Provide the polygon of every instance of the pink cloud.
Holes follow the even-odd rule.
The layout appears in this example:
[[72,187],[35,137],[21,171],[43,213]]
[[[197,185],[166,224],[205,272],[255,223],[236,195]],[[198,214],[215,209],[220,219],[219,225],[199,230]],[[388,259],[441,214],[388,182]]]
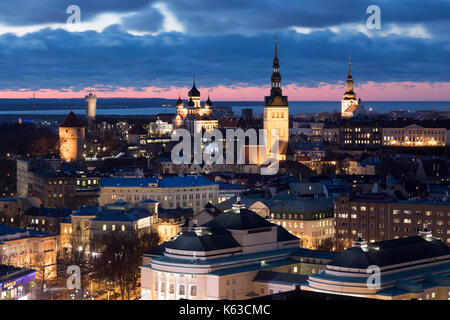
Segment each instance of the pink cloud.
[[[450,100],[450,82],[429,83],[411,82],[400,82],[382,83],[368,82],[355,88],[357,95],[364,101],[443,101]],[[0,98],[32,98],[33,92],[39,98],[81,98],[90,91],[95,92],[101,98],[115,98],[119,97],[132,98],[162,98],[177,99],[180,92],[182,99],[186,99],[187,93],[190,88],[171,87],[167,88],[148,87],[143,89],[127,88],[119,88],[114,91],[100,88],[86,88],[82,91],[74,91],[69,88],[58,90],[41,89],[35,92],[24,89],[13,91],[0,91]],[[209,90],[212,101],[262,101],[264,96],[269,94],[269,86],[263,87],[256,87],[240,86],[230,87],[218,86],[220,87],[198,88],[202,94],[202,98],[206,99]],[[283,87],[283,93],[288,96],[290,101],[333,101],[340,100],[344,91],[344,85],[336,85],[324,84],[316,88],[312,88],[290,85]]]

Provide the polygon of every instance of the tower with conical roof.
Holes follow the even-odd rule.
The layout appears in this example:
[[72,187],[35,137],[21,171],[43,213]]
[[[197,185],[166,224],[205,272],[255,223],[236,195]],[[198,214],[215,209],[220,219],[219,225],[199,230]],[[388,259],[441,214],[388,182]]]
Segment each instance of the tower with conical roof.
[[72,110],[66,117],[63,121],[59,127],[60,151],[60,156],[61,160],[69,162],[74,161],[78,161],[83,160],[83,156],[85,133],[85,126],[73,112]]
[[[273,63],[273,67],[271,79],[271,87],[270,96],[265,96],[264,113],[264,127],[266,134],[266,154],[268,157],[275,158],[279,160],[286,160],[286,153],[289,140],[289,111],[288,98],[282,94],[281,81],[280,66],[278,56],[277,40],[275,37],[275,49]],[[277,141],[272,141],[271,136],[272,132],[277,133],[279,138],[278,145],[278,149],[276,152],[276,145]]]

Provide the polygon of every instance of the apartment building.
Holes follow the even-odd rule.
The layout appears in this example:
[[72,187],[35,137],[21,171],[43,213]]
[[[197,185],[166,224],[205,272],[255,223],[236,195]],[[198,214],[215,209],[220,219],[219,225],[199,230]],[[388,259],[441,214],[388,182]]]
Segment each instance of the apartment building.
[[433,230],[434,236],[440,239],[449,246],[450,244],[450,202],[418,200],[410,201],[397,200],[391,197],[381,194],[354,197],[342,196],[337,198],[334,203],[335,207],[336,231],[336,237],[344,241],[350,246],[359,232],[369,242],[380,241],[416,235],[421,228],[425,225]]
[[172,209],[181,208],[185,209],[190,208],[195,212],[201,210],[209,202],[214,204],[218,202],[219,185],[200,175],[189,175],[185,176],[154,178],[102,178],[100,182],[100,191],[99,204],[102,205],[115,202],[120,199],[124,200],[131,203],[138,203],[149,199],[154,200],[159,202],[159,206],[164,209]]

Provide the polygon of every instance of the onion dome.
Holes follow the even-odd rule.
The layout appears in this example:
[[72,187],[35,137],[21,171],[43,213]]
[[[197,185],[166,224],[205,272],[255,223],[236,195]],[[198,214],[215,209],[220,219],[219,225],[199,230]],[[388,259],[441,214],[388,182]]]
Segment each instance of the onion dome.
[[205,106],[210,107],[212,106],[212,103],[208,94],[208,98],[206,102],[205,101]]
[[193,82],[193,87],[191,89],[188,93],[188,96],[191,97],[200,97],[200,93],[198,89],[196,87],[195,82],[195,78]]
[[194,107],[195,105],[194,100],[193,102],[192,98],[190,98],[187,105],[190,107]]
[[183,102],[180,97],[179,98],[176,104],[177,107],[183,106],[184,103]]

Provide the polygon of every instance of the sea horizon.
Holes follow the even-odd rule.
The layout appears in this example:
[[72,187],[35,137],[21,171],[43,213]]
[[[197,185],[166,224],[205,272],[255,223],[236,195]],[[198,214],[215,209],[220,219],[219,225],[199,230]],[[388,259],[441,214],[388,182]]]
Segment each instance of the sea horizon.
[[[19,99],[2,98],[0,101],[0,115],[62,115],[72,110],[77,114],[85,114],[85,100],[81,98],[61,98]],[[155,115],[159,113],[175,113],[176,109],[175,105],[176,99],[154,98],[99,98],[97,104],[97,115],[125,115],[129,114],[138,115]],[[412,112],[420,110],[450,111],[450,101],[435,101],[362,101],[366,110],[372,109],[374,112],[385,113],[392,111],[405,110]],[[307,113],[316,113],[340,111],[340,101],[334,101],[324,100],[322,101],[289,101],[290,109],[290,114]],[[223,107],[230,106],[236,115],[240,115],[243,108],[251,108],[255,114],[261,114],[263,109],[263,101],[213,101],[213,107],[218,106]]]

